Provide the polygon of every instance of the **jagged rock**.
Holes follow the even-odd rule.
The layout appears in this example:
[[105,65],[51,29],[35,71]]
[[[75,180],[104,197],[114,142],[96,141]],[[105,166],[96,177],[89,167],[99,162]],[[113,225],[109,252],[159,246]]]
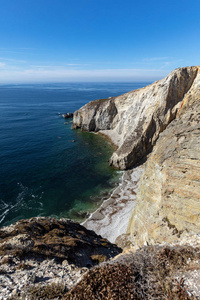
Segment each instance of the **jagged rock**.
[[159,135],[176,116],[178,110],[185,95],[190,89],[198,73],[198,67],[187,67],[177,69],[170,73],[167,77],[144,88],[124,94],[120,96],[107,99],[103,99],[90,102],[74,113],[73,122],[73,128],[79,128],[90,131],[99,131],[110,138],[118,148],[111,157],[110,164],[115,167],[121,169],[125,169],[129,168],[142,159],[145,155],[151,151]]
[[74,129],[79,128],[86,131],[97,131],[105,129],[111,129],[112,123],[114,119],[118,112],[114,102],[115,98],[110,98],[108,99],[99,99],[95,101],[90,102],[87,104],[82,108],[74,113],[73,120],[73,124],[72,128]]
[[129,222],[128,233],[131,234],[131,240],[139,246],[146,244],[155,244],[165,242],[171,242],[175,241],[179,238],[183,239],[185,234],[190,233],[190,235],[200,232],[200,73],[198,69],[198,73],[191,87],[184,97],[176,118],[160,136],[152,153],[148,159],[144,173],[140,180],[135,208],[134,208]]
[[67,112],[69,113],[63,114],[61,115],[66,119],[73,118],[73,113]]

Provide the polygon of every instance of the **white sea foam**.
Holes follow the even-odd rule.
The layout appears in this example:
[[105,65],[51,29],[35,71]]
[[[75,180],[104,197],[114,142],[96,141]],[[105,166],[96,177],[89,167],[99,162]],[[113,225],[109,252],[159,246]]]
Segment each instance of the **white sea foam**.
[[115,242],[116,238],[120,235],[126,232],[128,224],[130,213],[133,208],[134,208],[138,183],[144,169],[143,165],[138,167],[133,169],[134,170],[124,171],[123,173],[121,181],[117,188],[114,190],[109,198],[103,202],[101,206],[93,213],[90,216],[86,221],[81,224],[87,228],[93,230],[98,234],[107,239],[111,242]]
[[25,186],[20,182],[16,183],[18,184],[21,190],[18,194],[16,198],[15,203],[7,203],[1,199],[0,200],[0,224],[4,221],[7,216],[8,218],[10,213],[13,213],[19,216],[18,217],[12,220],[9,218],[9,222],[13,222],[24,216],[21,216],[20,213],[21,209],[29,210],[33,210],[36,209],[39,213],[39,211],[43,211],[43,202],[39,201],[42,197],[43,192],[39,195],[30,194],[29,188]]

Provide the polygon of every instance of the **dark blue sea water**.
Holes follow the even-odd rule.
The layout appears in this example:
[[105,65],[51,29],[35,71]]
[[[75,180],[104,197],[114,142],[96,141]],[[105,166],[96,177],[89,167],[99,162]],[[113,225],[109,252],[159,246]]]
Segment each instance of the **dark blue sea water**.
[[71,123],[64,125],[65,121],[58,113],[73,112],[88,102],[92,100],[114,96],[145,86],[146,83],[69,83],[63,84],[5,85],[0,85],[0,226],[8,225],[22,218],[28,218],[34,216],[43,216],[66,217],[81,221],[92,211],[97,208],[102,200],[118,181],[119,173],[108,166],[108,160],[111,155],[113,148],[105,138],[92,133],[84,133],[79,130],[71,130]]

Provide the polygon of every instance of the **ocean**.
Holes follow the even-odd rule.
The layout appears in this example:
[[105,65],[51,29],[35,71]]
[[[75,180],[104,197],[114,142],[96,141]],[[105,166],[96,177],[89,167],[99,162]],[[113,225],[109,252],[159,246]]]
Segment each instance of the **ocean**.
[[108,161],[113,151],[113,146],[104,138],[96,134],[83,132],[71,129],[71,121],[63,118],[61,114],[68,112],[73,112],[92,100],[114,96],[145,86],[148,83],[66,83],[54,84],[0,85],[0,226],[9,225],[20,219],[36,216],[50,216],[58,218],[65,217],[81,222],[106,199],[119,180],[121,172],[113,169],[108,165]]

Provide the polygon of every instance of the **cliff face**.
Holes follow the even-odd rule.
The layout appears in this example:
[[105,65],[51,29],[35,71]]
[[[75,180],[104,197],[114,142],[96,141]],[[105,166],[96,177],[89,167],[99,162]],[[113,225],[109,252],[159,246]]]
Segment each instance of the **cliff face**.
[[151,151],[159,135],[176,116],[178,110],[185,95],[190,89],[198,73],[198,67],[189,67],[185,68],[180,68],[172,72],[167,77],[144,88],[113,98],[97,100],[89,103],[74,113],[73,122],[73,128],[79,128],[90,131],[99,131],[109,137],[118,148],[113,154],[110,160],[110,164],[119,169],[126,169],[131,167],[142,159],[145,155]]
[[188,232],[196,234],[200,231],[200,111],[200,67],[187,67],[174,70],[169,76],[146,87],[108,100],[99,100],[89,103],[74,114],[74,128],[79,127],[85,130],[99,131],[110,137],[119,148],[115,151],[110,160],[111,165],[123,169],[131,167],[154,148],[148,159],[144,173],[140,180],[135,207],[131,215],[127,232],[131,237],[132,242],[139,246],[165,242],[174,242],[180,237],[184,238]]
[[140,246],[147,244],[153,244],[165,242],[172,242],[176,241],[178,237],[184,238],[188,232],[196,234],[200,233],[200,73],[199,71],[189,91],[185,95],[176,118],[160,136],[152,153],[149,158],[143,175],[140,181],[137,196],[136,204],[129,222],[128,233],[130,233],[132,241]]

